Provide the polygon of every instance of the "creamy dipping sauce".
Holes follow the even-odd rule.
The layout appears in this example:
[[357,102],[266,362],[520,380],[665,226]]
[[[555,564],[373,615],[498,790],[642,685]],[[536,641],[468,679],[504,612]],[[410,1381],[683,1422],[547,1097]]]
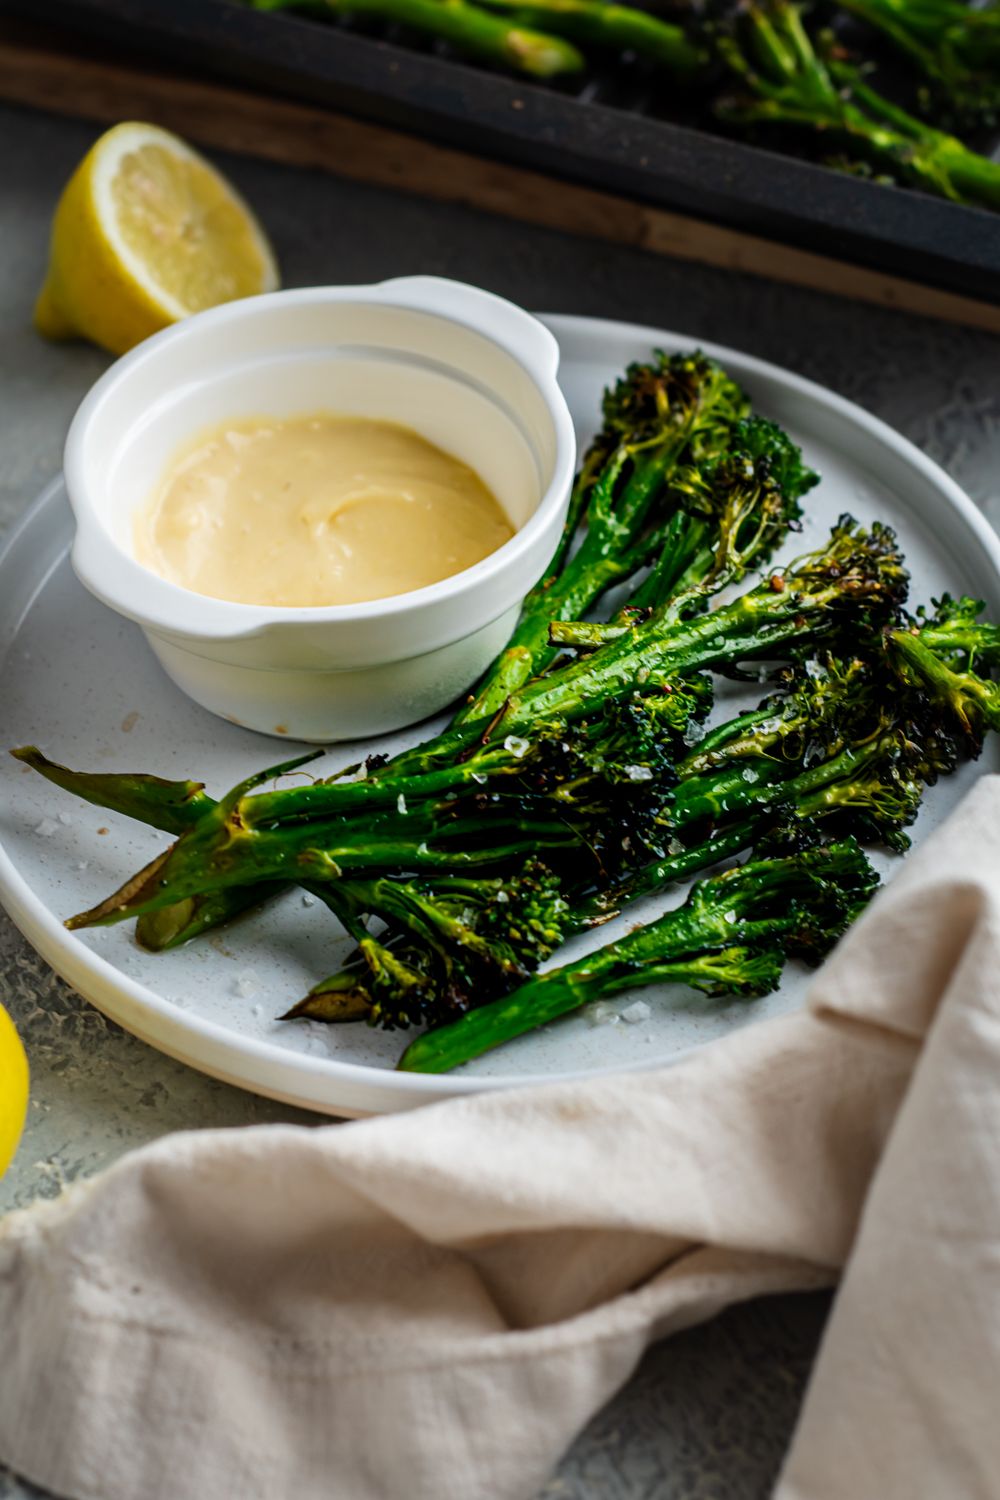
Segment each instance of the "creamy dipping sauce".
[[387,421],[325,414],[284,420],[255,419],[228,423],[204,433],[172,461],[151,498],[134,519],[134,549],[137,560],[166,579],[198,593],[238,602],[297,607],[349,604],[382,598],[420,588],[466,569],[501,546],[514,532],[499,502],[474,470],[406,427]]

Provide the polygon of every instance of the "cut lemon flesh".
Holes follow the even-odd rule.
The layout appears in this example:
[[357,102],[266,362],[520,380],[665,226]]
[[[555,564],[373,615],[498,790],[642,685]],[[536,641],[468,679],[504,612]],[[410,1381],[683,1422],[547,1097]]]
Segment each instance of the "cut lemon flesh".
[[189,314],[234,299],[274,289],[278,284],[277,267],[267,238],[246,203],[217,170],[179,138],[153,125],[124,123],[105,133],[82,161],[62,194],[54,219],[49,273],[35,309],[36,327],[49,337],[85,336],[119,354],[161,328]]
[[28,1101],[28,1065],[24,1051],[12,1022],[6,1011],[0,1005],[0,1177],[13,1158],[23,1127]]

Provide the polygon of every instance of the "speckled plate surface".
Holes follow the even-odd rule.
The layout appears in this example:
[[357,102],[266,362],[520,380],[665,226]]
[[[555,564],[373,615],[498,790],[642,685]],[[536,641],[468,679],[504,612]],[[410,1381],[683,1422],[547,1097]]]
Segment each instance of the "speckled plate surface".
[[[84,805],[4,756],[0,760],[0,897],[18,925],[54,968],[102,1011],[151,1045],[210,1074],[261,1093],[333,1114],[376,1113],[460,1093],[548,1078],[656,1065],[763,1017],[782,1013],[801,1004],[808,976],[791,967],[778,993],[752,1004],[711,1001],[665,988],[643,992],[652,1014],[640,1023],[592,1026],[584,1016],[573,1016],[447,1077],[427,1078],[393,1072],[402,1037],[365,1028],[280,1023],[274,1018],[344,957],[348,944],[325,909],[292,892],[258,915],[169,955],[147,955],[134,944],[130,924],[74,936],[61,920],[107,893],[167,842],[167,836]],[[54,758],[88,769],[143,769],[169,777],[196,776],[216,795],[242,777],[294,749],[224,723],[187,701],[164,677],[137,629],[98,605],[76,582],[67,559],[73,526],[60,482],[42,495],[0,560],[0,739],[4,745],[35,742]],[[898,529],[911,572],[913,601],[928,600],[945,590],[974,593],[1000,615],[1000,541],[972,504],[943,472],[885,425],[808,381],[726,349],[706,345],[747,388],[759,409],[788,427],[824,480],[809,498],[805,535],[792,541],[788,556],[816,544],[844,509],[866,522],[880,517]],[[672,334],[591,319],[550,318],[564,353],[561,380],[583,442],[596,424],[601,390],[630,361],[654,347],[689,348],[691,341]],[[920,840],[948,813],[982,769],[1000,770],[1000,754],[991,740],[985,759],[930,791],[914,833]],[[391,751],[434,730],[429,724],[360,749]],[[725,684],[717,711],[728,714],[748,701]],[[330,769],[358,758],[359,747],[340,745],[329,753]],[[565,950],[570,956],[615,934],[611,926]],[[681,892],[652,905],[676,905]]]

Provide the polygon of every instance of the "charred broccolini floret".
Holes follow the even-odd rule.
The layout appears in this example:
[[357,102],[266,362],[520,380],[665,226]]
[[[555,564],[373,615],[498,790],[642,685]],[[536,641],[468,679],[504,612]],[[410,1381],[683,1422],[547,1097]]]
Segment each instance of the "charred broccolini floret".
[[789,533],[799,528],[802,498],[818,481],[818,475],[804,464],[800,450],[776,424],[755,416],[734,423],[728,448],[676,467],[667,482],[675,507],[653,567],[609,625],[553,621],[549,627],[550,644],[583,647],[608,643],[654,613],[664,622],[704,611],[722,589],[743,579],[751,570],[763,567]]
[[559,878],[541,860],[530,859],[513,876],[429,882],[388,876],[375,883],[366,901],[367,914],[389,924],[388,932],[379,938],[367,933],[344,968],[319,984],[287,1013],[285,1019],[303,1018],[328,1022],[363,1020],[387,1028],[442,1023],[523,981],[563,943],[575,925]]
[[878,878],[856,843],[849,840],[784,856],[758,858],[695,884],[684,905],[579,961],[534,977],[513,993],[474,1010],[453,1023],[419,1036],[406,1050],[398,1066],[405,1071],[444,1072],[597,999],[642,985],[667,982],[684,984],[714,994],[760,995],[777,986],[784,958],[803,955],[814,962],[824,955],[873,893]]
[[910,844],[906,830],[916,817],[924,788],[955,768],[961,753],[954,736],[920,695],[901,693],[878,644],[876,656],[843,660],[828,656],[788,674],[781,693],[767,699],[761,708],[711,730],[678,767],[678,779],[666,810],[672,836],[670,852],[627,877],[619,890],[608,889],[593,896],[592,909],[597,914],[619,909],[625,902],[660,889],[673,878],[674,861],[711,834],[715,849],[731,856],[752,845],[774,820],[809,828],[820,823],[903,852]]
[[967,753],[978,756],[986,731],[1000,729],[1000,685],[983,673],[1000,664],[1000,629],[978,619],[984,604],[967,597],[955,601],[946,596],[937,604],[931,617],[920,611],[908,627],[891,631],[888,636],[889,648],[903,680],[925,696],[957,726],[965,741]]
[[[659,352],[647,363],[634,363],[603,398],[603,427],[588,449],[575,486],[561,544],[545,576],[526,597],[520,622],[507,646],[455,720],[459,724],[494,715],[512,693],[550,664],[556,654],[549,645],[548,628],[553,619],[575,619],[586,613],[610,587],[629,578],[666,548],[679,499],[665,483],[679,461],[695,462],[729,447],[733,425],[749,411],[746,395],[716,362],[699,353],[668,355]],[[582,525],[579,547],[570,553]]]
[[776,424],[754,416],[735,423],[728,448],[677,467],[669,479],[669,490],[677,505],[656,562],[616,619],[618,624],[631,622],[649,609],[676,618],[707,608],[712,596],[766,564],[790,531],[798,529],[801,511],[799,501],[818,481],[818,475],[804,464],[800,450]]

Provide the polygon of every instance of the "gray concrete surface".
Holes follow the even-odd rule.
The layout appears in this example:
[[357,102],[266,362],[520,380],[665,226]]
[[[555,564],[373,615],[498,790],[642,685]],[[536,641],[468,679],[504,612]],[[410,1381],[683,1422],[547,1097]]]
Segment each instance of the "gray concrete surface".
[[[234,159],[223,164],[256,207],[275,240],[287,285],[366,280],[406,272],[434,272],[471,280],[535,308],[636,320],[735,345],[791,367],[834,388],[889,421],[945,465],[994,519],[1000,518],[1000,341],[983,335],[751,279],[574,239],[325,177]],[[758,1500],[770,1493],[823,1327],[827,1298],[775,1298],[740,1309],[651,1351],[631,1383],[583,1433],[544,1492],[544,1500]],[[0,1210],[58,1193],[63,1184],[98,1170],[128,1149],[175,1129],[311,1118],[203,1078],[149,1050],[103,1019],[57,980],[0,913],[0,1000],[14,1015],[30,1054],[34,1080],[28,1127],[15,1167],[0,1186]],[[60,186],[94,136],[86,126],[0,108],[5,151],[0,180],[0,533],[9,527],[58,468],[65,427],[77,402],[108,361],[87,346],[46,346],[30,331],[30,307],[44,268],[48,223]],[[41,1492],[0,1469],[0,1500],[37,1500]]]

